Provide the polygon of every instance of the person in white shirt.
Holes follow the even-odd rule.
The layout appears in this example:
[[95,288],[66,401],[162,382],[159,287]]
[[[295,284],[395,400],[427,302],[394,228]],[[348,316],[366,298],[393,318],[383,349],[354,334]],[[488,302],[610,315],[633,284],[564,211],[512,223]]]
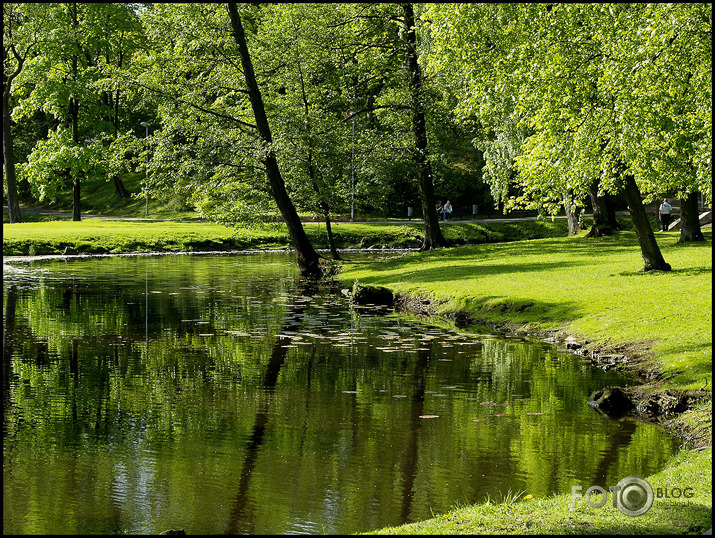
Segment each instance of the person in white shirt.
[[448,200],[444,206],[443,211],[444,219],[445,221],[450,220],[452,215],[453,209],[450,201]]
[[663,203],[659,206],[659,217],[661,221],[662,225],[662,231],[664,232],[668,231],[668,227],[670,222],[672,208],[671,204],[669,204],[667,199],[664,199]]

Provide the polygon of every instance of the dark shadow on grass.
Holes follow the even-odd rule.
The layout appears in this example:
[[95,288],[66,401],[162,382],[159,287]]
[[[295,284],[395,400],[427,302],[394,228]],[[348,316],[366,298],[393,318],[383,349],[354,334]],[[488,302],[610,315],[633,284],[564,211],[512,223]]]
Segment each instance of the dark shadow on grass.
[[467,308],[475,315],[497,312],[508,316],[512,315],[516,318],[522,315],[532,319],[536,317],[540,321],[544,322],[553,321],[570,321],[580,318],[582,313],[577,305],[573,302],[551,302],[544,300],[523,299],[511,297],[491,295],[472,299]]
[[682,276],[696,276],[713,273],[711,268],[693,267],[691,268],[686,268],[674,269],[668,272],[660,271],[638,271],[634,270],[630,271],[624,271],[611,276],[623,276],[628,277],[639,276],[660,275],[664,274]]
[[[413,283],[429,283],[477,278],[481,276],[488,276],[501,274],[537,272],[560,269],[576,265],[576,262],[555,262],[547,264],[515,264],[511,265],[507,263],[485,264],[480,264],[473,266],[454,265],[446,263],[442,266],[437,268],[418,269],[402,273],[401,280]],[[447,258],[444,262],[449,262],[455,258]]]

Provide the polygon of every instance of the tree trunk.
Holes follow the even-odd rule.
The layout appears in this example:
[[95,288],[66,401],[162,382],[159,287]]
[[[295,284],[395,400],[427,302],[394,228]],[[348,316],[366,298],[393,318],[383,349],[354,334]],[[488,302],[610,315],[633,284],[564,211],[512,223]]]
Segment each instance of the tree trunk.
[[[75,98],[71,98],[69,107],[70,113],[72,131],[73,141],[75,145],[79,145],[78,109],[78,103]],[[78,176],[73,178],[73,221],[81,221],[80,202],[80,194],[81,190],[80,185],[80,177]]]
[[415,146],[413,154],[415,162],[417,166],[418,180],[425,230],[425,236],[421,250],[428,250],[436,248],[449,246],[440,229],[439,218],[435,210],[435,203],[432,168],[429,159],[426,126],[422,98],[422,80],[416,48],[416,36],[413,5],[409,3],[400,5],[404,12],[406,60],[411,98],[412,120],[412,128]]
[[642,203],[641,194],[632,175],[628,174],[624,178],[626,199],[628,204],[631,217],[638,239],[644,263],[643,271],[650,271],[654,270],[671,271],[671,266],[665,262],[654,235],[652,227]]
[[[592,226],[586,237],[598,237],[612,235],[619,229],[616,221],[615,223],[615,211],[613,211],[612,205],[607,195],[602,196],[598,196],[599,187],[597,179],[589,186],[589,193],[593,209],[593,221]],[[612,219],[610,213],[614,213]]]
[[9,96],[6,98],[5,91],[3,94],[2,112],[3,116],[3,163],[5,167],[5,177],[7,188],[8,207],[10,222],[15,223],[21,222],[21,216],[17,189],[13,143],[11,128],[11,119],[8,102]]
[[119,196],[120,199],[124,199],[129,197],[129,194],[120,178],[115,174],[112,178],[115,189],[115,194]]
[[[14,223],[21,222],[21,216],[18,196],[11,123],[10,101],[11,85],[14,77],[18,75],[22,68],[22,61],[19,61],[18,67],[14,73],[7,73],[3,67],[2,122],[3,126],[2,137],[3,135],[3,162],[5,169],[5,179],[7,187],[7,194],[10,223]],[[3,66],[6,64],[6,57],[9,49],[3,46]],[[2,26],[3,36],[5,31],[4,20],[3,16]]]
[[81,188],[80,181],[79,177],[74,179],[73,188],[73,216],[72,220],[77,222],[81,221],[80,204],[80,200]]
[[690,192],[686,198],[680,200],[680,220],[681,224],[680,235],[678,242],[681,243],[695,241],[704,241],[704,237],[700,225],[698,201],[699,192]]
[[329,248],[332,256],[334,260],[342,260],[337,250],[334,239],[331,222],[329,214],[329,208],[327,204],[323,202],[322,207],[325,220],[327,237],[328,237]]
[[272,193],[277,205],[286,224],[293,245],[295,249],[298,266],[303,276],[315,278],[322,276],[318,255],[306,234],[294,205],[288,195],[272,146],[272,137],[261,95],[255,76],[242,25],[235,3],[228,3],[228,10],[233,32],[239,51],[250,100],[254,115],[259,136],[265,145],[265,156],[261,159],[266,169]]
[[564,207],[566,215],[568,226],[569,232],[569,236],[574,236],[578,234],[581,230],[579,223],[579,218],[580,208],[574,203],[565,197],[564,202]]
[[608,193],[604,193],[602,198],[606,208],[607,220],[609,227],[614,230],[614,233],[620,230],[621,226],[617,223],[615,208],[613,201],[613,196]]

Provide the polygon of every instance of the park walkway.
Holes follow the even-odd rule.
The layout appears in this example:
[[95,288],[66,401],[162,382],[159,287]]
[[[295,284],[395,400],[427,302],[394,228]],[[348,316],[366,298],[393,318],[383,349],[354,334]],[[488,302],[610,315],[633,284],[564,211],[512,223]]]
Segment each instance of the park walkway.
[[[537,216],[510,217],[504,216],[495,218],[463,219],[456,219],[448,221],[440,220],[440,225],[448,225],[452,223],[483,223],[532,221],[537,220]],[[21,214],[28,214],[42,216],[47,216],[65,219],[72,219],[72,211],[38,207],[32,206],[28,206],[21,204],[20,209]],[[131,221],[160,222],[168,222],[173,219],[166,219],[146,217],[129,217],[123,216],[101,215],[86,213],[82,213],[81,218],[86,219],[118,220]],[[357,222],[395,225],[421,223],[421,218],[414,217],[410,220],[406,219],[399,220],[379,221],[365,221],[361,220]],[[200,219],[192,220],[176,221],[179,222],[200,222]],[[8,209],[7,205],[3,205],[3,212],[8,214]],[[619,215],[628,215],[626,211],[616,213]],[[333,221],[333,224],[339,224],[346,221]],[[303,222],[324,222],[322,221],[307,220]],[[564,216],[557,216],[554,218],[561,219],[567,218]],[[590,214],[584,214],[584,217],[590,217]]]

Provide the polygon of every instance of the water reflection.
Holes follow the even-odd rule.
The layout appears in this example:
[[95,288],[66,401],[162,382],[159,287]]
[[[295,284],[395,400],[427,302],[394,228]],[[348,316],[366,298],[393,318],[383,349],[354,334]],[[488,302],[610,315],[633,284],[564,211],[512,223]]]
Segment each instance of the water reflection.
[[536,496],[569,491],[573,484],[611,484],[628,475],[645,476],[661,467],[677,443],[652,426],[602,418],[584,404],[592,391],[607,384],[625,384],[617,374],[601,372],[546,344],[438,329],[408,316],[351,308],[335,289],[300,282],[288,255],[124,258],[45,263],[41,272],[8,274],[4,280],[3,372],[4,528],[6,533],[153,533],[182,526],[189,533],[349,533],[428,518],[459,503],[480,501],[523,490]]

